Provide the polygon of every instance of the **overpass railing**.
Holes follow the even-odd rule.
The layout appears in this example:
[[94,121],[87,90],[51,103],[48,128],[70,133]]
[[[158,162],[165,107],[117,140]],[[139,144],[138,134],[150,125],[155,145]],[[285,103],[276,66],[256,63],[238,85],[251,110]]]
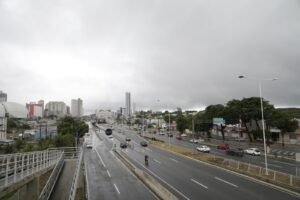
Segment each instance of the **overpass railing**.
[[78,183],[80,172],[80,171],[82,164],[83,154],[83,150],[81,147],[80,150],[79,156],[77,162],[75,173],[73,177],[72,185],[70,191],[69,196],[69,200],[74,200],[76,196],[76,192],[78,187]]
[[61,152],[60,157],[48,180],[41,193],[40,192],[39,200],[47,200],[49,199],[55,185],[60,173],[62,168],[64,164],[64,154],[62,153]]
[[15,183],[20,180],[37,172],[43,169],[47,168],[56,164],[61,158],[63,151],[59,150],[47,150],[43,151],[39,151],[24,153],[10,154],[0,155],[0,189],[8,186]]

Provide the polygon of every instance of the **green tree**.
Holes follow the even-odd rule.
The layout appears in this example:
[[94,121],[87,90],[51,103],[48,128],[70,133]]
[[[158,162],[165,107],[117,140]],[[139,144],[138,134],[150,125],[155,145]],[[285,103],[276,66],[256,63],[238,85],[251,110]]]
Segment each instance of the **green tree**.
[[59,134],[55,136],[54,139],[54,145],[57,147],[72,147],[73,145],[73,136],[71,134],[59,135]]
[[187,127],[186,124],[186,120],[184,116],[183,115],[181,110],[178,110],[177,116],[176,119],[176,127],[178,131],[182,134]]
[[18,141],[17,139],[14,145],[16,149],[18,152],[25,147],[26,143],[22,140],[18,139]]
[[271,116],[270,119],[270,123],[271,125],[280,129],[282,138],[282,146],[284,146],[284,135],[289,132],[294,132],[298,127],[298,122],[289,118],[288,115],[279,111],[274,111]]

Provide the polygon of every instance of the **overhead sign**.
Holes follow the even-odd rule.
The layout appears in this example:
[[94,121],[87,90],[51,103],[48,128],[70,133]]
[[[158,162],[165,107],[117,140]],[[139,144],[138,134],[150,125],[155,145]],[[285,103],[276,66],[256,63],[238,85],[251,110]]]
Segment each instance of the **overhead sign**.
[[213,118],[213,124],[216,125],[222,125],[220,124],[225,125],[225,120],[222,118]]

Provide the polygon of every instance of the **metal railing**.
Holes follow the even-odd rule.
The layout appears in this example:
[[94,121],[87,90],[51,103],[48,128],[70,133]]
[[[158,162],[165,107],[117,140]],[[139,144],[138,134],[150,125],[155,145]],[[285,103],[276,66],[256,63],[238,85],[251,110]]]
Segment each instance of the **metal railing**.
[[269,169],[267,170],[263,167],[262,167],[248,163],[226,158],[221,157],[213,155],[210,155],[209,162],[227,168],[231,169],[235,171],[241,172],[248,175],[263,179],[273,183],[279,184],[279,185],[294,189],[298,191],[300,191],[300,177],[285,173]]
[[48,180],[41,193],[40,192],[39,200],[47,200],[49,199],[53,189],[59,176],[59,175],[64,164],[64,154],[62,153],[61,152],[59,160],[56,165],[51,174]]
[[72,184],[69,195],[69,200],[73,200],[75,199],[78,183],[82,161],[83,155],[83,150],[84,149],[80,148],[79,156],[77,162],[76,170],[73,178]]
[[39,151],[24,153],[11,154],[1,155],[0,158],[0,189],[6,187],[19,181],[24,178],[51,166],[55,165],[61,157],[62,151],[58,150],[46,150],[44,151]]

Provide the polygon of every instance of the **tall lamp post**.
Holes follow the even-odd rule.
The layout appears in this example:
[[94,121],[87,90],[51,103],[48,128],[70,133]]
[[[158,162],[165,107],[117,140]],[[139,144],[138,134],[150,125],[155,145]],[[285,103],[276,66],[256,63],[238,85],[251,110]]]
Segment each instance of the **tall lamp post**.
[[[261,111],[262,121],[263,136],[264,146],[264,151],[265,163],[266,175],[268,175],[268,170],[267,155],[266,140],[265,131],[265,127],[264,112],[263,105],[262,88],[262,81],[275,81],[279,79],[277,78],[273,78],[271,79],[262,79],[258,81],[259,88],[260,102]],[[245,76],[239,76],[237,77],[241,79],[246,78]]]

